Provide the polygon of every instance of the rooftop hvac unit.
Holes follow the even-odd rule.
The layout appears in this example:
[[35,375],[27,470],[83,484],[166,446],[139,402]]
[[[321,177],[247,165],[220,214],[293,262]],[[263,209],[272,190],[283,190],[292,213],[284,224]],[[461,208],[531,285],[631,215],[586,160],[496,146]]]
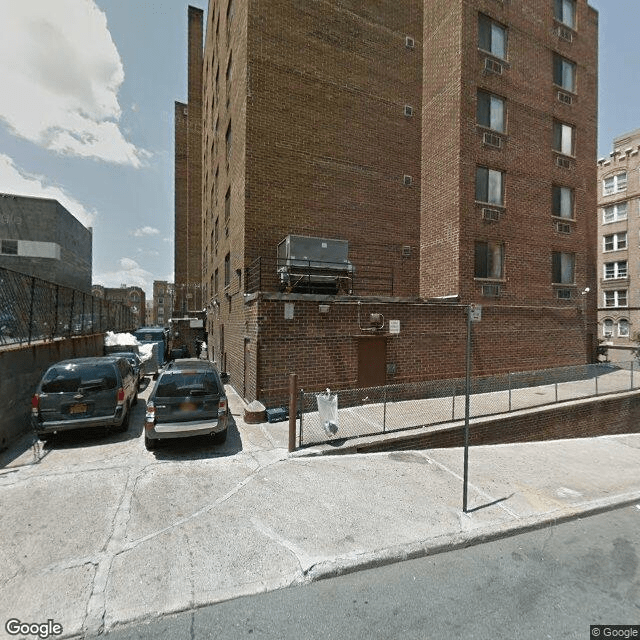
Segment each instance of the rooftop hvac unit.
[[348,241],[344,240],[292,235],[288,235],[277,246],[277,270],[281,289],[292,292],[315,293],[336,295],[340,290],[352,293],[355,269],[348,258]]

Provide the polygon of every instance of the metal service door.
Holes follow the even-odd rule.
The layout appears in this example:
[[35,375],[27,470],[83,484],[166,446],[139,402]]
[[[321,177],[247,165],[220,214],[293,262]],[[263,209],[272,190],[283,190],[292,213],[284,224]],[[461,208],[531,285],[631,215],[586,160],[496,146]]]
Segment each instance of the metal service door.
[[382,337],[363,337],[358,340],[358,386],[362,388],[376,386],[381,386],[386,384],[386,338]]

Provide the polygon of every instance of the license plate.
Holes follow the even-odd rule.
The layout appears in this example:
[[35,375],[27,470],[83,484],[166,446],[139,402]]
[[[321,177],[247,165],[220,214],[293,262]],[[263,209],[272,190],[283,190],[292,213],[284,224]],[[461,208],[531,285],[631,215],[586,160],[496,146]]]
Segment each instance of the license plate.
[[77,414],[86,413],[87,409],[87,404],[85,403],[83,404],[76,404],[71,406],[69,412],[71,414]]

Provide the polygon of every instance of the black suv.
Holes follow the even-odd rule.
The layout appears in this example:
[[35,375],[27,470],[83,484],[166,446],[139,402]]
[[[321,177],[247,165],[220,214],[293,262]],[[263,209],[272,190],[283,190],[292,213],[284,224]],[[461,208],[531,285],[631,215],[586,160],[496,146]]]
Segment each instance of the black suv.
[[55,364],[46,371],[32,398],[32,427],[42,441],[48,439],[57,432],[75,429],[97,427],[108,427],[121,432],[128,430],[131,407],[137,403],[137,378],[130,364],[125,357],[102,357],[81,358],[62,361]]
[[160,375],[148,399],[145,422],[145,444],[147,449],[154,450],[160,440],[211,434],[215,443],[224,443],[227,433],[227,400],[224,387],[217,370],[211,362],[199,359],[180,359],[170,362]]

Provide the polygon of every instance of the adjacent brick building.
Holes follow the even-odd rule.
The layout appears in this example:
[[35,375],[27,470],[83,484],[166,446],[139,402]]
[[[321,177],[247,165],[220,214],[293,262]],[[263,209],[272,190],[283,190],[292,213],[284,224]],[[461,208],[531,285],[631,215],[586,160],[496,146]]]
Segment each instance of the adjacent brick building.
[[640,264],[638,260],[640,231],[640,183],[639,179],[640,159],[640,129],[614,138],[611,156],[598,160],[598,315],[600,339],[606,347],[609,359],[616,361],[634,359],[635,351],[639,346],[640,328]]
[[145,291],[141,288],[137,286],[128,286],[124,284],[120,287],[105,287],[101,285],[93,285],[92,290],[92,294],[109,302],[118,304],[129,308],[133,315],[133,322],[136,328],[138,327],[145,326],[146,316],[146,298]]
[[153,309],[151,319],[147,326],[158,326],[167,327],[172,316],[174,296],[174,284],[167,281],[153,281]]
[[[596,221],[597,13],[583,0],[384,0],[374,3],[346,0],[302,4],[284,0],[210,0],[202,66],[202,280],[211,354],[244,397],[275,404],[285,398],[288,372],[297,372],[305,389],[348,387],[458,376],[464,369],[467,304],[483,304],[482,322],[474,324],[474,373],[485,373],[581,363],[593,359],[596,343],[595,293],[596,273]],[[279,243],[289,235],[318,238],[318,252],[333,240],[348,241],[348,264],[336,292],[290,275],[295,261],[275,261]]]

